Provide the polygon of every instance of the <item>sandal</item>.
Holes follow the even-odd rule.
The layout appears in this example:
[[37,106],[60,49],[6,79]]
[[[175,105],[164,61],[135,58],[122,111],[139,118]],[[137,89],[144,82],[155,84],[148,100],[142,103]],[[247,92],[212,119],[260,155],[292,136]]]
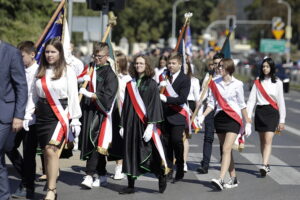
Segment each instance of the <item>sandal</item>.
[[[58,200],[57,199],[58,196],[56,190],[55,192],[56,188],[52,189],[48,188],[47,191],[47,193],[51,191],[52,192],[55,194],[54,200]],[[46,197],[42,200],[53,200],[51,199],[46,199]],[[46,194],[46,196],[47,196],[47,195]]]

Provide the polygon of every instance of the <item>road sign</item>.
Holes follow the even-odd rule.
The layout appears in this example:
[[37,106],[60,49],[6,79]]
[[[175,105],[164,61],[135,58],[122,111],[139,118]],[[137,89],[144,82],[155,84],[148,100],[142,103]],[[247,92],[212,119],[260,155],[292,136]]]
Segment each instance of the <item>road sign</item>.
[[280,40],[282,37],[285,31],[283,30],[272,30],[272,32],[274,36],[276,39],[276,40]]
[[284,30],[285,23],[283,22],[281,17],[273,17],[272,20],[272,32],[274,36],[277,40],[280,40],[282,37],[285,31]]
[[260,52],[265,53],[284,53],[286,49],[286,41],[284,40],[265,39],[261,39],[260,42]]

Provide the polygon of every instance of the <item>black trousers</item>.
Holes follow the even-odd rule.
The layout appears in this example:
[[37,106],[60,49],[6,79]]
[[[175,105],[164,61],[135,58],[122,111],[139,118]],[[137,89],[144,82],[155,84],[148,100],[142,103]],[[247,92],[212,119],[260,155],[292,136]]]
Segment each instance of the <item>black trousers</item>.
[[168,167],[172,169],[173,169],[173,163],[174,155],[175,153],[177,171],[183,171],[184,160],[183,155],[184,151],[183,140],[183,134],[185,127],[184,125],[173,125],[166,122],[165,125],[165,134],[164,132],[166,146],[167,152],[167,159]]
[[[19,132],[17,134],[15,140],[15,145],[12,151],[8,152],[7,155],[8,157],[11,161],[19,174],[20,174],[21,178],[21,183],[23,187],[26,187],[26,189],[34,191],[34,184],[36,172],[36,160],[35,160],[37,145],[37,138],[34,125],[31,125],[28,132],[23,129]],[[23,158],[18,150],[19,146],[23,140]]]
[[86,174],[89,175],[93,176],[96,172],[99,176],[105,176],[107,172],[106,169],[106,156],[105,156],[101,154],[95,150],[96,151],[93,151],[90,157],[87,161],[86,168]]

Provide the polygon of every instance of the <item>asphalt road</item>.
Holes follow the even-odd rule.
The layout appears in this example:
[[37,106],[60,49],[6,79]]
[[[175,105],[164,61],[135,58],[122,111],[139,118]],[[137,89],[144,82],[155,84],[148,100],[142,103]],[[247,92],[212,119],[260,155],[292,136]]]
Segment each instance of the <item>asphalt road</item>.
[[[184,180],[175,184],[168,184],[167,188],[164,194],[158,193],[158,181],[150,174],[139,178],[136,182],[137,193],[123,196],[118,194],[120,188],[127,185],[127,180],[116,181],[110,178],[108,179],[109,185],[106,187],[94,188],[90,190],[82,189],[80,184],[84,175],[84,169],[85,163],[79,160],[77,152],[70,160],[61,160],[61,174],[58,181],[58,189],[59,199],[68,200],[96,199],[109,200],[125,200],[129,199],[148,200],[152,199],[173,200],[192,200],[196,199],[223,200],[251,200],[255,199],[260,200],[300,200],[300,130],[299,116],[300,112],[300,93],[291,91],[290,93],[285,95],[287,111],[286,126],[286,130],[280,135],[274,137],[272,154],[270,163],[271,165],[271,173],[265,179],[259,176],[258,170],[261,160],[258,135],[254,132],[246,141],[246,147],[242,153],[235,151],[234,154],[238,179],[240,183],[238,187],[233,189],[228,189],[221,192],[214,190],[210,183],[210,179],[218,177],[220,166],[219,162],[220,158],[219,153],[218,139],[215,138],[211,165],[208,174],[204,175],[197,174],[196,170],[202,157],[203,134],[194,135],[190,141],[191,147],[188,162],[189,171],[185,175]],[[9,163],[9,168],[11,191],[15,191],[19,181],[12,166]],[[36,199],[40,199],[44,196],[43,183],[37,183],[36,192]],[[115,164],[109,161],[107,168],[109,173],[113,173]],[[40,173],[39,166],[37,171]]]

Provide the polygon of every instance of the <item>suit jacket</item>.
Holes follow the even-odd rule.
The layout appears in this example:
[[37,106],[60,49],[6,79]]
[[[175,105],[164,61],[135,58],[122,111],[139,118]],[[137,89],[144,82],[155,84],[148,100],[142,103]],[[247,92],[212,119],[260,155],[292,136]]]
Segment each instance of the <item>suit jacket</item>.
[[27,85],[25,71],[21,55],[19,50],[9,44],[4,42],[0,40],[0,113],[0,123],[11,123],[13,118],[23,119],[25,114],[25,109],[27,101]]
[[172,86],[175,91],[178,95],[179,96],[175,98],[173,97],[167,97],[167,101],[164,105],[164,112],[165,118],[170,124],[175,125],[185,125],[186,121],[185,122],[185,117],[172,109],[173,108],[168,107],[168,104],[179,105],[183,105],[181,104],[187,103],[187,98],[190,90],[191,82],[190,78],[181,71],[175,80],[172,84]]

